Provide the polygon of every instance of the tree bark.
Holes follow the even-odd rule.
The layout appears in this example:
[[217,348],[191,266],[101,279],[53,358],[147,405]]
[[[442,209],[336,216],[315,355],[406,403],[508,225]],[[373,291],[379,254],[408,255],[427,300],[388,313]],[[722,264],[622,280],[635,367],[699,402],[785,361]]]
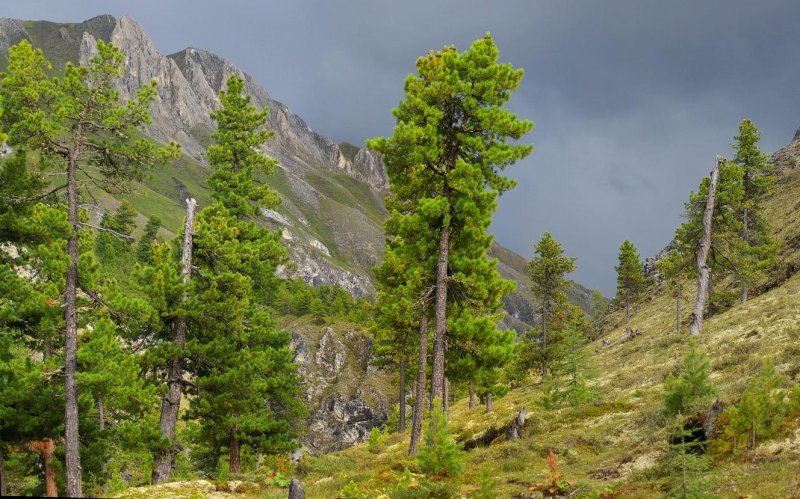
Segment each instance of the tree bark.
[[301,483],[298,479],[293,479],[290,483],[288,495],[288,499],[305,499],[305,493]]
[[98,411],[99,427],[98,425],[100,431],[105,430],[105,414],[104,403],[101,397],[98,397],[97,404]]
[[400,433],[404,433],[406,428],[406,380],[405,359],[401,359],[399,367],[399,398],[398,403],[399,415],[398,430]]
[[4,461],[4,456],[3,451],[0,445],[0,496],[7,496],[8,494],[7,490],[7,486],[5,478]]
[[542,349],[543,353],[542,360],[542,381],[546,380],[548,372],[548,355],[547,350],[548,342],[547,319],[547,305],[543,303],[541,316],[542,318]]
[[676,286],[676,333],[680,333],[680,303],[682,295],[680,281]]
[[[749,241],[749,213],[747,208],[745,207],[743,211],[743,223],[742,238],[746,245]],[[746,278],[742,278],[742,283],[741,302],[744,303],[748,300],[748,283]]]
[[[447,321],[447,310],[449,247],[449,216],[446,216],[441,227],[438,252],[435,311],[435,324],[433,344],[433,354],[431,380],[431,400],[439,399],[444,405],[444,364]],[[449,198],[449,193],[445,187],[445,197]]]
[[711,173],[710,185],[703,216],[703,235],[701,239],[696,258],[698,277],[697,293],[694,310],[691,316],[690,334],[695,335],[700,334],[702,330],[703,316],[710,289],[711,272],[707,262],[709,253],[711,248],[712,224],[716,193],[721,165],[724,160],[721,156],[717,156],[714,169]]
[[450,389],[449,380],[446,376],[444,379],[443,403],[443,410],[446,417],[449,412],[449,405]]
[[630,331],[630,325],[629,327],[630,321],[630,301],[628,297],[627,296],[625,301],[626,319],[626,331]]
[[474,409],[475,407],[475,387],[471,385],[469,389],[469,409]]
[[234,428],[231,433],[229,443],[229,470],[231,474],[241,474],[240,456],[241,456],[240,442],[236,434],[239,428]]
[[420,322],[419,343],[418,371],[416,384],[413,414],[412,428],[409,449],[409,455],[417,455],[419,443],[421,436],[426,391],[425,387],[426,375],[427,353],[428,320],[427,315],[423,315]]
[[492,412],[493,408],[493,397],[490,391],[486,396],[486,413]]
[[[179,355],[168,362],[168,391],[162,399],[160,422],[161,435],[170,441],[170,447],[164,450],[157,456],[152,473],[152,483],[160,483],[167,480],[171,472],[176,451],[175,446],[175,433],[182,392],[183,376],[183,363],[182,352],[185,348],[187,325],[186,317],[182,315],[175,322],[173,341],[179,351]],[[193,236],[193,226],[196,208],[196,202],[194,198],[186,199],[187,206],[181,255],[183,282],[188,285],[191,275],[192,246]],[[186,290],[184,292],[184,301],[188,298]]]
[[[39,453],[42,459],[45,473],[44,479],[45,483],[45,495],[48,497],[58,497],[58,489],[55,469],[52,464],[55,450],[55,441],[50,438],[46,438],[40,441],[31,443],[30,448],[34,451]],[[71,496],[68,492],[68,496],[75,497]]]
[[77,158],[80,150],[76,147],[69,155],[67,173],[67,196],[68,220],[71,227],[71,232],[67,244],[68,262],[64,300],[65,344],[65,468],[67,494],[71,497],[82,497],[82,487],[79,432],[78,388],[76,379],[77,367],[77,298],[79,245],[79,228],[77,178]]

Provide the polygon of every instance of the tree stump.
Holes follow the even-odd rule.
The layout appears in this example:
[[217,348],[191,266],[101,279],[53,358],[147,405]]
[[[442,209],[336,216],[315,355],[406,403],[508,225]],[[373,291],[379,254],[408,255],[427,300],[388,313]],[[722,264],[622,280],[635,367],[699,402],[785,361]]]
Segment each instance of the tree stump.
[[297,479],[292,479],[289,486],[288,499],[305,499],[305,493],[300,481]]

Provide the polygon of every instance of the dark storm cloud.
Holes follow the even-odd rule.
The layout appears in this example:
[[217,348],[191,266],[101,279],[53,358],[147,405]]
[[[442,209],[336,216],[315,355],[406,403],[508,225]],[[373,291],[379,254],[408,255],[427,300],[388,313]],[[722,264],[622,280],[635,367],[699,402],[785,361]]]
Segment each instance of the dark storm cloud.
[[788,141],[800,121],[800,66],[795,61],[800,49],[800,3],[795,1],[494,1],[316,1],[312,2],[178,1],[3,1],[0,16],[78,21],[100,13],[131,14],[144,26],[162,52],[169,54],[191,44],[221,54],[252,74],[315,129],[334,138],[362,144],[365,138],[391,132],[391,110],[402,96],[402,83],[418,56],[452,42],[461,48],[491,30],[504,59],[526,69],[526,78],[510,105],[515,112],[537,122],[530,139],[537,146],[532,156],[511,169],[520,186],[502,197],[493,228],[500,242],[528,257],[543,231],[551,231],[579,261],[575,279],[613,294],[616,253],[621,240],[629,237],[647,257],[669,241],[688,193],[710,169],[715,153],[727,154],[739,120],[749,116],[764,132],[763,148],[773,150]]

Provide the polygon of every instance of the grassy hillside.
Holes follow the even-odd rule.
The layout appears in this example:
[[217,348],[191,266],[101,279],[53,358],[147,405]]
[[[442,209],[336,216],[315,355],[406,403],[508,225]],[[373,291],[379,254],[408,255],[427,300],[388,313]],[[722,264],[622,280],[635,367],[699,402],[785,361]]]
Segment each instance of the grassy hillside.
[[[458,441],[495,440],[490,444],[469,450],[465,473],[448,485],[461,496],[473,494],[491,476],[497,497],[540,497],[529,490],[533,484],[547,481],[549,474],[546,457],[551,448],[558,456],[559,468],[575,497],[596,496],[602,491],[618,491],[621,497],[659,497],[676,484],[676,473],[667,466],[668,432],[661,414],[663,383],[669,373],[677,373],[687,348],[688,316],[695,292],[691,282],[686,283],[682,304],[682,332],[675,332],[675,300],[666,286],[655,286],[637,307],[631,324],[642,334],[626,340],[623,311],[608,315],[600,338],[590,345],[594,365],[598,371],[596,402],[583,407],[548,410],[541,403],[541,387],[534,381],[495,401],[495,410],[487,415],[481,406],[470,410],[465,399],[452,405],[451,424]],[[800,383],[800,275],[795,275],[798,263],[800,171],[788,171],[781,179],[767,207],[776,235],[783,241],[783,266],[762,283],[763,294],[708,319],[697,345],[711,360],[711,378],[719,390],[719,399],[727,404],[734,403],[767,358],[771,360],[788,385]],[[800,492],[800,417],[795,417],[782,428],[776,437],[739,456],[714,460],[708,475],[709,492],[716,497],[797,497]],[[395,434],[379,445],[366,444],[335,454],[307,460],[300,468],[310,497],[333,497],[352,481],[368,498],[390,493],[402,477],[404,468],[417,472],[417,462],[407,457],[407,437]],[[528,412],[528,424],[520,440],[508,441],[493,434],[524,406]]]

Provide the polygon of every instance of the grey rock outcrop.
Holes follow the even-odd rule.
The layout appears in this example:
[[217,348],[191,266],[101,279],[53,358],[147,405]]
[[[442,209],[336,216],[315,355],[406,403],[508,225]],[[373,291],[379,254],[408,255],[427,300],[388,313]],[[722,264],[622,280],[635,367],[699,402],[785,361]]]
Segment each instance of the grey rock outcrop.
[[305,383],[310,414],[307,431],[301,441],[308,452],[315,454],[343,449],[367,439],[372,427],[383,427],[388,416],[389,397],[386,392],[392,385],[390,375],[369,365],[372,357],[371,340],[359,330],[311,325],[303,321],[281,325],[292,332],[292,345],[297,365]]

